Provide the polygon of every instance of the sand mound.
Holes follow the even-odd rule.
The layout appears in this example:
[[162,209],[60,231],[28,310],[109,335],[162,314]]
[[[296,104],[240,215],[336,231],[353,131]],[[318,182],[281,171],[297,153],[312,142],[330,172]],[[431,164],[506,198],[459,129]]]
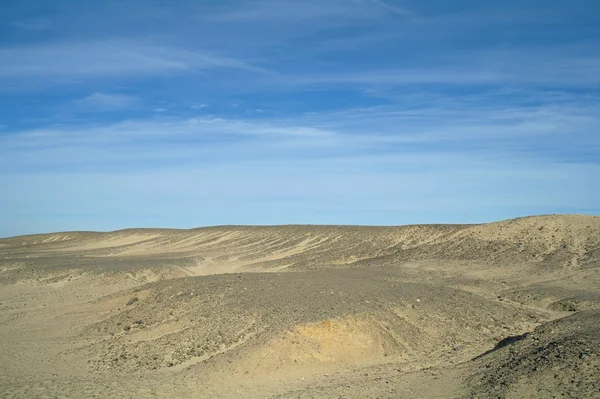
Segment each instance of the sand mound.
[[407,355],[407,350],[389,326],[384,327],[379,317],[361,314],[324,320],[320,322],[297,324],[269,339],[259,339],[254,347],[241,353],[234,367],[216,371],[221,374],[243,375],[254,380],[277,378],[281,380],[303,378],[331,373],[337,370],[383,363],[399,359]]
[[[501,337],[526,330],[541,316],[533,311],[507,306],[500,302],[481,303],[478,296],[443,286],[402,282],[401,274],[374,275],[365,270],[324,270],[316,272],[235,274],[167,280],[151,283],[117,296],[113,295],[100,301],[114,315],[84,330],[82,337],[96,342],[81,350],[78,356],[91,358],[91,367],[95,370],[119,369],[134,372],[175,367],[181,369],[209,361],[214,362],[213,368],[242,373],[247,369],[270,373],[277,369],[281,370],[379,363],[393,361],[414,361],[426,355],[441,357],[457,354],[466,344],[478,352]],[[236,368],[229,366],[234,361],[244,365]],[[131,298],[139,299],[129,305]]]

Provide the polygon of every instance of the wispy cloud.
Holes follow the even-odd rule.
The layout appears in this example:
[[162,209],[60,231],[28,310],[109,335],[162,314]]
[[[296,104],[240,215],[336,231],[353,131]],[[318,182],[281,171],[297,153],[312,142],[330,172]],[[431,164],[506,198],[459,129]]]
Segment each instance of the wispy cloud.
[[241,22],[246,21],[289,21],[296,23],[306,20],[311,20],[323,18],[336,18],[356,20],[380,16],[383,11],[399,12],[402,10],[379,0],[354,1],[350,0],[333,0],[319,1],[315,0],[293,1],[259,0],[238,3],[236,7],[231,7],[216,9],[207,18],[212,20]]
[[50,26],[50,22],[48,19],[40,18],[36,19],[27,19],[13,22],[13,25],[21,29],[32,31],[40,31],[48,29]]
[[[40,168],[51,170],[52,166],[95,169],[148,167],[149,163],[155,168],[185,167],[225,161],[244,162],[271,162],[276,165],[283,160],[337,159],[343,157],[362,159],[417,156],[414,167],[423,167],[418,162],[431,157],[459,157],[472,160],[509,159],[538,164],[595,163],[594,158],[583,154],[600,152],[600,138],[596,133],[600,127],[600,118],[589,109],[564,103],[560,106],[547,105],[510,108],[487,104],[477,105],[475,99],[468,98],[399,110],[393,107],[378,107],[327,112],[276,118],[265,115],[260,118],[248,119],[207,116],[182,119],[170,118],[125,121],[108,124],[61,126],[50,128],[9,132],[0,138],[2,145],[0,171],[15,168],[25,170]],[[570,137],[568,143],[562,143],[564,136]]]
[[311,85],[338,84],[360,86],[393,86],[427,84],[462,85],[498,85],[507,84],[542,85],[557,87],[565,87],[595,85],[600,83],[600,50],[593,47],[587,47],[574,54],[573,51],[562,51],[556,48],[543,50],[518,48],[510,49],[487,50],[467,53],[441,54],[427,64],[418,66],[410,65],[393,69],[352,70],[353,68],[337,68],[329,67],[329,72],[295,74],[281,78],[278,83],[286,85]]
[[395,14],[402,16],[406,16],[411,14],[410,12],[394,5],[392,5],[387,2],[383,0],[369,0],[373,3],[390,11]]
[[219,56],[199,51],[191,51],[174,47],[148,45],[137,41],[121,40],[102,40],[86,42],[62,42],[31,46],[6,47],[0,48],[0,80],[6,84],[15,79],[32,79],[41,78],[48,84],[56,81],[73,80],[98,77],[125,77],[133,78],[141,76],[163,75],[177,73],[187,73],[213,69],[221,69],[238,70],[255,73],[265,73],[264,69],[233,58]]
[[130,108],[139,104],[139,100],[137,97],[128,95],[96,92],[84,98],[77,100],[73,103],[74,106],[84,111],[93,112],[99,112],[119,110]]

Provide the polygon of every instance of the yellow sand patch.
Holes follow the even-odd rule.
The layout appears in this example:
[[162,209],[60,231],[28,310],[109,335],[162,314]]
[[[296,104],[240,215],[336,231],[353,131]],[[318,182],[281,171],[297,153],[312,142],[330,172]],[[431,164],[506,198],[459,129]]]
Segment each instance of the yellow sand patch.
[[402,345],[398,342],[379,325],[366,315],[356,315],[348,317],[324,320],[320,322],[296,325],[249,354],[239,365],[245,370],[250,370],[251,375],[308,375],[342,367],[376,364],[390,361],[402,352]]

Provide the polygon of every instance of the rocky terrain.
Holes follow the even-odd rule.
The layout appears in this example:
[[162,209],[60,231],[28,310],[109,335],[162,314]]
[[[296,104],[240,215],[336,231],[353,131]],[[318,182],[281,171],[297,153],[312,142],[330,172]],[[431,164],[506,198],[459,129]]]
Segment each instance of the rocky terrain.
[[96,398],[299,397],[414,397],[499,398],[600,397],[600,216],[551,215],[522,218],[483,225],[437,225],[382,227],[331,226],[224,226],[188,230],[132,229],[108,233],[70,232],[0,239],[0,393],[7,398]]

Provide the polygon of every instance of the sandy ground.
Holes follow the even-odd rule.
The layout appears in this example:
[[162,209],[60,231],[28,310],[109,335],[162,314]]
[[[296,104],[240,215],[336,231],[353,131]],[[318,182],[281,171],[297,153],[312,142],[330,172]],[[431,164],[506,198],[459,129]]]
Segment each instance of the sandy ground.
[[271,397],[294,398],[364,397],[449,398],[600,397],[600,217],[554,215],[524,218],[483,225],[440,225],[385,227],[322,226],[216,227],[189,230],[133,229],[108,233],[72,232],[0,239],[0,396],[8,398],[126,398]]

